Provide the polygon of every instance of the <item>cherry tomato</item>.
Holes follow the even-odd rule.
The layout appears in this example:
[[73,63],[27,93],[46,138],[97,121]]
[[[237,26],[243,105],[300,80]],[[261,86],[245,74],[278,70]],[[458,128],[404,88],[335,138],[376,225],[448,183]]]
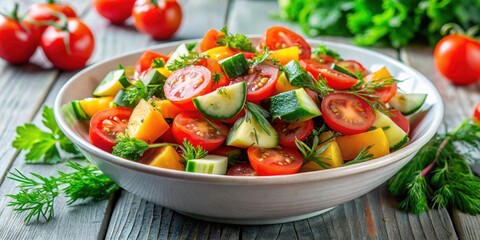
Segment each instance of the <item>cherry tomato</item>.
[[343,60],[336,63],[336,64],[341,67],[356,75],[360,73],[363,77],[364,76],[369,73],[368,72],[364,66],[358,62],[354,60]]
[[[88,26],[79,19],[77,18],[67,18],[67,31],[57,29],[53,26],[48,27],[43,34],[41,39],[40,44],[47,57],[55,67],[64,70],[75,70],[84,67],[86,63],[93,53],[95,41],[92,33]],[[59,24],[64,24],[59,21],[58,21]]]
[[301,167],[303,163],[303,158],[295,149],[289,148],[271,148],[273,149],[254,147],[249,147],[247,151],[248,157],[251,165],[259,175],[263,176],[270,175],[278,175],[293,174],[298,172]]
[[247,101],[254,102],[258,102],[269,97],[273,94],[277,80],[279,72],[278,68],[274,67],[264,64],[260,64],[250,69],[248,74],[232,79],[230,83],[246,82],[247,88]]
[[179,28],[182,20],[182,12],[181,7],[176,0],[166,0],[162,1],[154,0],[137,0],[133,9],[132,14],[134,18],[134,26],[141,32],[147,33],[157,40],[163,40],[171,38]]
[[205,58],[207,59],[203,59],[196,64],[197,65],[203,66],[207,68],[211,71],[213,83],[213,90],[215,90],[220,87],[226,86],[228,85],[230,81],[226,74],[223,71],[223,70],[217,60],[209,58]]
[[215,29],[212,29],[208,30],[202,39],[199,45],[199,50],[200,52],[204,52],[215,47],[217,47],[217,43],[216,43],[219,37],[221,32]]
[[475,122],[476,120],[476,123],[480,123],[480,102],[478,103],[477,104],[474,109],[473,116]]
[[308,72],[312,74],[316,80],[318,78],[321,69],[328,69],[330,68],[330,64],[328,64],[322,63],[316,60],[310,59],[301,59],[299,62],[300,66]]
[[472,38],[463,35],[453,34],[445,37],[438,42],[434,50],[434,59],[436,67],[440,73],[448,79],[454,84],[459,85],[465,85],[477,82],[480,78],[480,42]]
[[0,57],[10,63],[15,64],[22,64],[28,62],[30,58],[34,53],[39,43],[41,35],[41,32],[39,28],[26,21],[20,20],[17,13],[18,5],[16,5],[11,15],[11,16],[0,14]]
[[234,165],[228,169],[227,174],[227,175],[236,176],[255,176],[259,175],[257,173],[249,163],[240,163],[242,164],[238,164]]
[[337,62],[337,59],[333,57],[328,55],[323,55],[317,55],[313,57],[312,56],[312,60],[314,60],[323,64],[326,64],[330,66],[331,63],[333,63]]
[[287,123],[280,120],[273,121],[273,126],[278,134],[279,145],[283,147],[289,147],[296,148],[295,139],[303,141],[312,133],[314,125],[313,121],[314,120],[310,119],[305,121],[294,123]]
[[171,143],[176,143],[176,139],[174,138],[172,128],[172,124],[169,124],[170,127],[160,136],[158,142],[159,140],[161,141]]
[[162,59],[166,62],[168,61],[168,57],[160,53],[152,52],[154,51],[147,50],[137,61],[135,65],[135,68],[136,72],[141,73],[145,71],[150,69],[152,66],[153,60],[161,58]]
[[220,122],[212,120],[207,121],[205,117],[198,112],[183,112],[178,115],[175,118],[172,125],[172,131],[177,143],[182,144],[185,138],[188,141],[194,146],[201,146],[204,150],[208,151],[212,151],[222,145],[226,138],[226,134],[228,134],[229,129],[224,125]]
[[410,123],[408,119],[399,111],[397,110],[393,110],[389,112],[391,115],[389,116],[392,120],[398,126],[404,131],[408,134],[409,134],[410,130]]
[[318,72],[319,75],[326,80],[327,85],[332,88],[336,90],[346,90],[352,87],[356,84],[358,80],[354,78],[335,70],[331,69],[319,69]]
[[196,109],[193,104],[192,98],[211,92],[213,83],[212,79],[212,75],[209,69],[205,67],[201,66],[190,66],[174,71],[167,79],[164,86],[165,97],[175,105],[180,108],[188,111],[192,111]]
[[331,129],[344,135],[348,135],[360,133],[367,131],[371,127],[375,119],[374,109],[363,99],[350,93],[331,93],[324,98],[321,104],[322,115],[326,123]]
[[[51,21],[55,21],[60,20],[56,14],[63,14],[67,17],[71,17],[73,18],[78,16],[75,11],[69,4],[61,3],[57,3],[53,0],[48,0],[48,3],[42,3],[34,4],[30,6],[27,14],[27,19],[37,22]],[[41,28],[42,31],[48,27],[43,25]]]
[[310,59],[311,55],[311,48],[309,44],[305,40],[305,39],[296,33],[284,27],[280,26],[275,26],[267,29],[263,36],[261,41],[261,45],[267,46],[271,50],[275,50],[295,46],[299,46],[300,59]]
[[127,127],[128,121],[132,113],[132,109],[126,108],[118,107],[101,111],[95,114],[90,121],[89,133],[90,141],[93,145],[103,150],[108,152],[112,152],[112,148],[116,145],[115,141],[118,133],[124,133]]
[[125,20],[129,18],[132,14],[132,10],[136,0],[93,0],[93,4],[97,12],[103,17],[107,19],[112,23],[118,25],[123,24]]
[[384,103],[388,103],[392,97],[393,98],[396,95],[398,88],[396,84],[391,84],[379,89],[373,94],[378,97],[378,99],[384,102]]

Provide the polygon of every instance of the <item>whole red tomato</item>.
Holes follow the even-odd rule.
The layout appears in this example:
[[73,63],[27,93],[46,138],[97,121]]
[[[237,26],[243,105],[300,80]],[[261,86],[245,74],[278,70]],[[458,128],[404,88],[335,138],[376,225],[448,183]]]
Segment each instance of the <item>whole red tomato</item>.
[[15,64],[19,64],[26,63],[34,53],[39,43],[41,35],[39,28],[26,21],[20,20],[17,13],[18,5],[15,5],[13,12],[9,16],[0,14],[0,57],[10,63]]
[[163,40],[171,38],[179,28],[182,20],[182,12],[181,7],[176,0],[166,0],[162,1],[154,0],[138,0],[135,4],[132,13],[134,20],[135,27],[141,32],[144,32],[150,35],[157,40]]
[[453,84],[460,85],[465,85],[477,82],[480,78],[480,42],[470,37],[458,34],[453,34],[445,37],[439,41],[434,50],[434,56],[435,64],[439,72],[452,82]]
[[132,10],[136,0],[94,0],[93,2],[96,10],[100,15],[107,19],[112,23],[118,25],[123,24],[125,20],[129,18],[132,14]]
[[31,5],[28,11],[27,16],[30,20],[39,21],[55,21],[59,19],[54,13],[61,13],[68,17],[78,17],[75,11],[70,5],[63,3],[57,3],[53,0],[48,0],[48,3],[40,3]]
[[475,107],[473,113],[473,118],[476,123],[480,124],[480,101]]
[[44,32],[41,39],[40,44],[47,57],[52,63],[57,68],[65,70],[74,70],[85,66],[92,54],[94,49],[94,38],[90,29],[78,18],[68,18],[63,24],[61,20],[56,22],[66,28],[60,29],[50,26]]

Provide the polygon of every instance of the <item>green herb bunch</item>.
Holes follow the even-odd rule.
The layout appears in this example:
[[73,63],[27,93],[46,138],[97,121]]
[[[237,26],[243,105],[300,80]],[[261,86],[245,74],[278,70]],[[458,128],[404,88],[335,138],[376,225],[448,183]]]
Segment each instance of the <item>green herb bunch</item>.
[[437,135],[415,155],[413,159],[392,178],[388,182],[387,186],[390,192],[401,200],[399,207],[400,209],[416,213],[421,213],[427,211],[431,208],[455,207],[462,211],[473,215],[480,213],[480,178],[474,175],[469,164],[480,161],[474,154],[480,152],[480,126],[475,124],[470,118],[460,124],[454,131],[443,134]]

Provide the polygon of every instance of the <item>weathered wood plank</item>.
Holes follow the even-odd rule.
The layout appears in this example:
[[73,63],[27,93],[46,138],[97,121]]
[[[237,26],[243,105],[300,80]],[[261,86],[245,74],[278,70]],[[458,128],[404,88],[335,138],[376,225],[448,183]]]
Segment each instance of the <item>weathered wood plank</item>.
[[[421,72],[432,81],[442,96],[445,107],[445,114],[443,120],[444,124],[451,130],[460,123],[464,119],[471,116],[474,105],[480,101],[480,84],[473,85],[465,87],[457,87],[452,85],[436,71],[433,60],[433,49],[415,47],[409,47],[401,51],[402,60]],[[462,239],[478,239],[480,236],[480,216],[473,216],[459,212],[457,209],[452,209],[452,219],[458,235]],[[438,227],[434,223],[433,228]],[[478,164],[476,170],[478,175]]]

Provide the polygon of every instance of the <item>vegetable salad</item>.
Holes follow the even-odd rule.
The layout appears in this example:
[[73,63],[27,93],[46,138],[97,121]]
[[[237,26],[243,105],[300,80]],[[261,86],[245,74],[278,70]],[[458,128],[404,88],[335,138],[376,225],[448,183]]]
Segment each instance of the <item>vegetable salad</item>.
[[284,27],[276,26],[266,30],[257,47],[245,35],[229,33],[226,28],[209,30],[199,43],[182,44],[168,56],[148,50],[138,60],[135,66],[120,66],[107,74],[93,92],[94,97],[72,101],[72,105],[78,118],[89,122],[89,134],[91,143],[98,148],[124,158],[158,167],[198,173],[238,175],[278,175],[319,170],[344,166],[384,156],[404,146],[409,140],[410,125],[406,116],[420,109],[426,98],[426,94],[410,94],[401,92],[397,86],[397,81],[385,67],[373,72],[366,69],[358,60],[344,59],[339,54],[323,45],[311,46],[298,34]]

